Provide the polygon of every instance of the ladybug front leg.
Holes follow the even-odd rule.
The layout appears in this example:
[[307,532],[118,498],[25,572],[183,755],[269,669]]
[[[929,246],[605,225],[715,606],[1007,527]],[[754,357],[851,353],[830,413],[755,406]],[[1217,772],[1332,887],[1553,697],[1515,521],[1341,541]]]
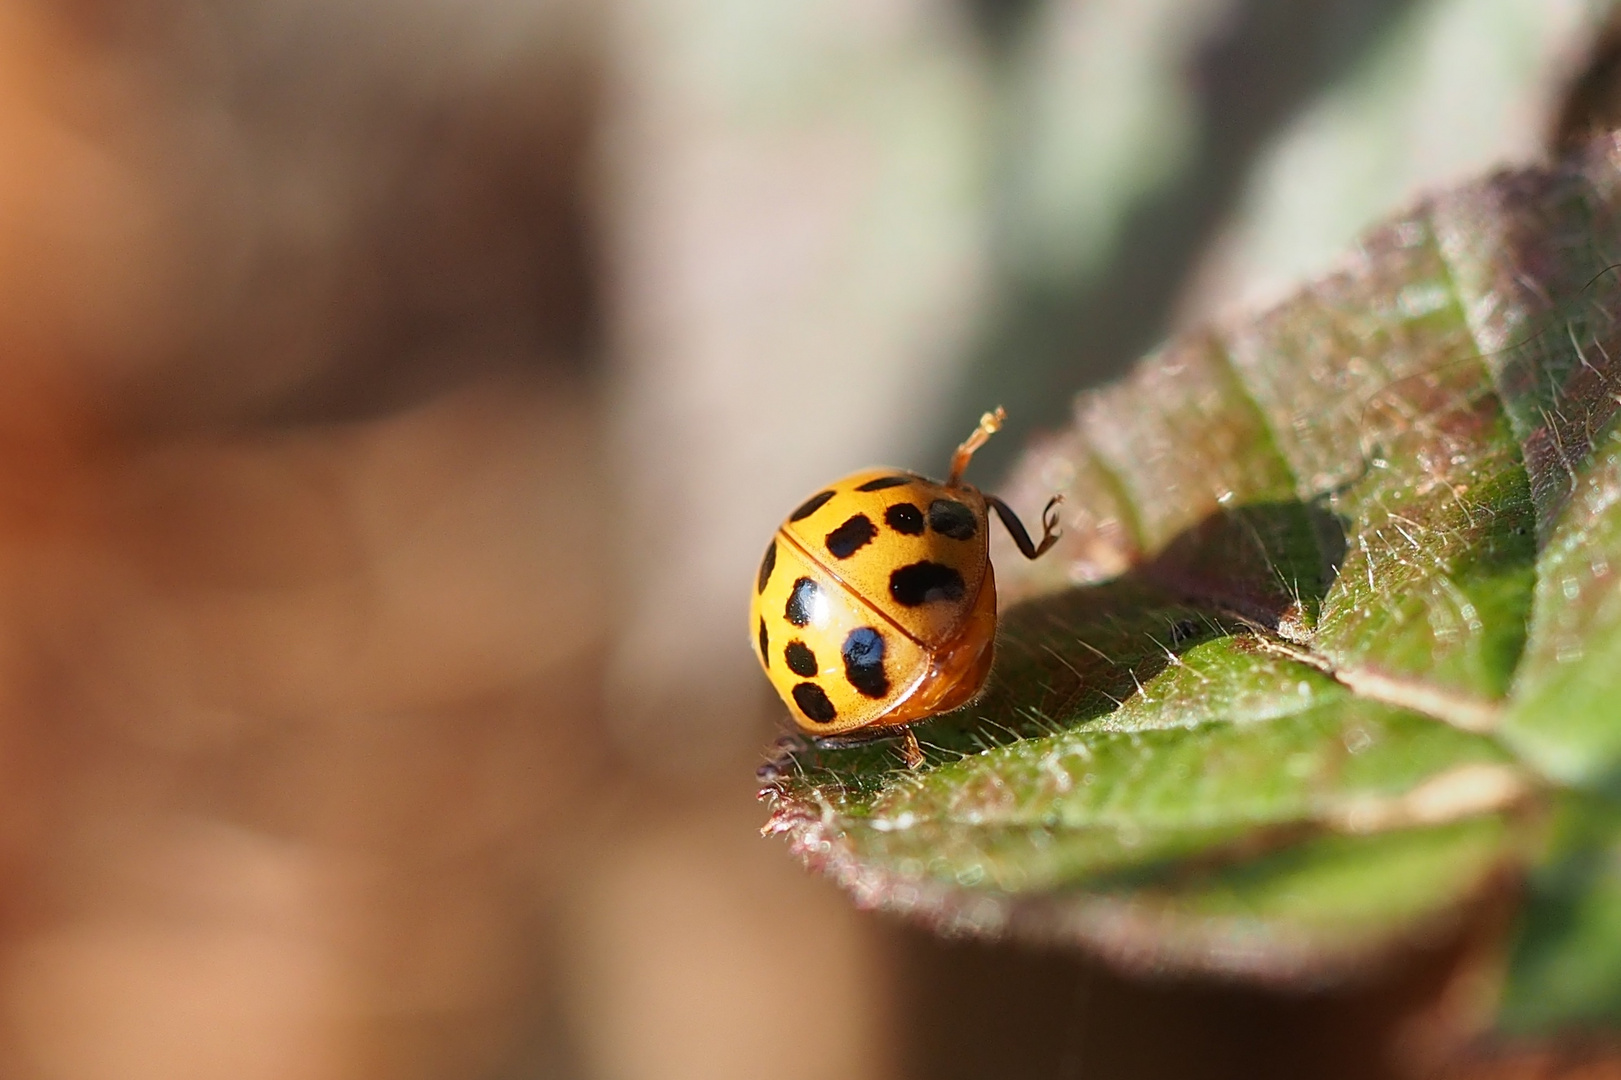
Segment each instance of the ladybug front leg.
[[1000,429],[1006,418],[1005,410],[999,405],[995,410],[983,414],[976,429],[957,449],[953,457],[946,487],[959,487],[962,477],[974,454]]
[[1022,554],[1028,559],[1033,560],[1048,551],[1060,536],[1056,507],[1062,500],[1062,495],[1055,495],[1048,503],[1042,512],[1043,536],[1039,545],[1034,543],[1017,515],[1003,502],[994,496],[986,495],[986,502],[995,511]]

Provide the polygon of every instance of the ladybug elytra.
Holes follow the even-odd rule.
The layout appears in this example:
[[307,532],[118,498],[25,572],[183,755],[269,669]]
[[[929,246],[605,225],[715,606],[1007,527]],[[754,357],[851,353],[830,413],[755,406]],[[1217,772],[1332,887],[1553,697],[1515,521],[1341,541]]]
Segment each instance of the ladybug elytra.
[[757,656],[801,731],[816,737],[880,734],[901,727],[909,766],[921,765],[923,755],[907,725],[967,703],[984,684],[993,658],[996,623],[995,581],[989,556],[988,511],[994,510],[1026,559],[1038,558],[1057,541],[1056,497],[1043,509],[1043,538],[1036,544],[1007,505],[961,480],[972,455],[1002,425],[1004,412],[985,413],[974,433],[958,447],[945,483],[894,469],[867,470],[847,477],[811,496],[780,526],[761,561],[751,603],[750,624]]

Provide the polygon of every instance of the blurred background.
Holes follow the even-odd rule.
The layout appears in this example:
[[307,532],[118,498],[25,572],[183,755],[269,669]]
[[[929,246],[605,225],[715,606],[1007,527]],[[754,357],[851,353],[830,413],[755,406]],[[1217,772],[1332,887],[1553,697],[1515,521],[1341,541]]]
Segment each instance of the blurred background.
[[1004,403],[1012,422],[975,465],[988,487],[1030,435],[1066,423],[1073,392],[1109,378],[1171,330],[1266,303],[1332,260],[1366,224],[1430,188],[1547,154],[1565,94],[1602,45],[1609,4],[1588,0],[331,0],[0,0],[0,1076],[25,1080],[800,1077],[1382,1075],[1440,1000],[1458,941],[1364,986],[1291,997],[1196,983],[1132,984],[1079,960],[938,943],[864,915],[758,835],[752,773],[782,714],[750,659],[743,613],[758,552],[785,510],[830,477],[876,462],[936,471],[982,409]]

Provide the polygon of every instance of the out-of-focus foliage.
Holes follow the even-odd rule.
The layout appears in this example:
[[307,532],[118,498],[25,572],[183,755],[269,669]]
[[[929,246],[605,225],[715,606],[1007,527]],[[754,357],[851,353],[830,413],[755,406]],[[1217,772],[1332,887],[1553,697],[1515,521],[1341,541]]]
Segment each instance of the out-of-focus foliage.
[[[1006,19],[997,86],[1003,124],[997,129],[990,315],[951,414],[936,427],[934,452],[912,464],[932,467],[991,400],[1006,405],[1019,430],[1060,425],[1073,392],[1116,376],[1158,341],[1231,306],[1274,303],[1354,240],[1361,230],[1422,190],[1455,185],[1502,163],[1532,161],[1540,152],[1547,119],[1604,4],[1587,0],[1156,0],[1124,2],[1050,1],[995,6],[1024,14]],[[1011,464],[1017,442],[987,447],[984,476]]]
[[1621,147],[1607,138],[1558,168],[1504,174],[1435,198],[1372,232],[1338,269],[1266,315],[1173,342],[1119,385],[1081,399],[1075,426],[1029,452],[1013,486],[1021,504],[1061,490],[1070,509],[1061,545],[1034,565],[999,549],[1007,610],[991,687],[979,701],[918,728],[930,761],[908,773],[889,746],[790,753],[774,766],[772,828],[868,904],[910,913],[944,930],[1080,942],[1138,966],[1186,966],[1296,981],[1326,978],[1440,933],[1519,874],[1531,872],[1503,1021],[1522,1030],[1613,1020],[1621,966],[1621,922],[1615,918],[1621,671],[1621,435],[1615,421],[1621,406]]

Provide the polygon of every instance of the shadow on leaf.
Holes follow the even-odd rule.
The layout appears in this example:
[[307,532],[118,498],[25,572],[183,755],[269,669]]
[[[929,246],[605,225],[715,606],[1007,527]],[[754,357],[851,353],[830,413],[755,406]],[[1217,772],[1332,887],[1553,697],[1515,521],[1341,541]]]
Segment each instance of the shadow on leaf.
[[[1262,631],[1297,640],[1309,633],[1347,547],[1343,524],[1321,504],[1289,500],[1224,509],[1182,532],[1156,557],[1112,580],[1075,587],[1021,603],[1004,612],[999,623],[996,661],[983,692],[967,705],[915,727],[931,762],[950,761],[1020,739],[1050,735],[1109,715],[1184,652],[1212,639]],[[802,769],[827,773],[853,792],[866,789],[897,768],[899,759],[886,730],[869,742],[826,743],[795,750],[791,756]]]

